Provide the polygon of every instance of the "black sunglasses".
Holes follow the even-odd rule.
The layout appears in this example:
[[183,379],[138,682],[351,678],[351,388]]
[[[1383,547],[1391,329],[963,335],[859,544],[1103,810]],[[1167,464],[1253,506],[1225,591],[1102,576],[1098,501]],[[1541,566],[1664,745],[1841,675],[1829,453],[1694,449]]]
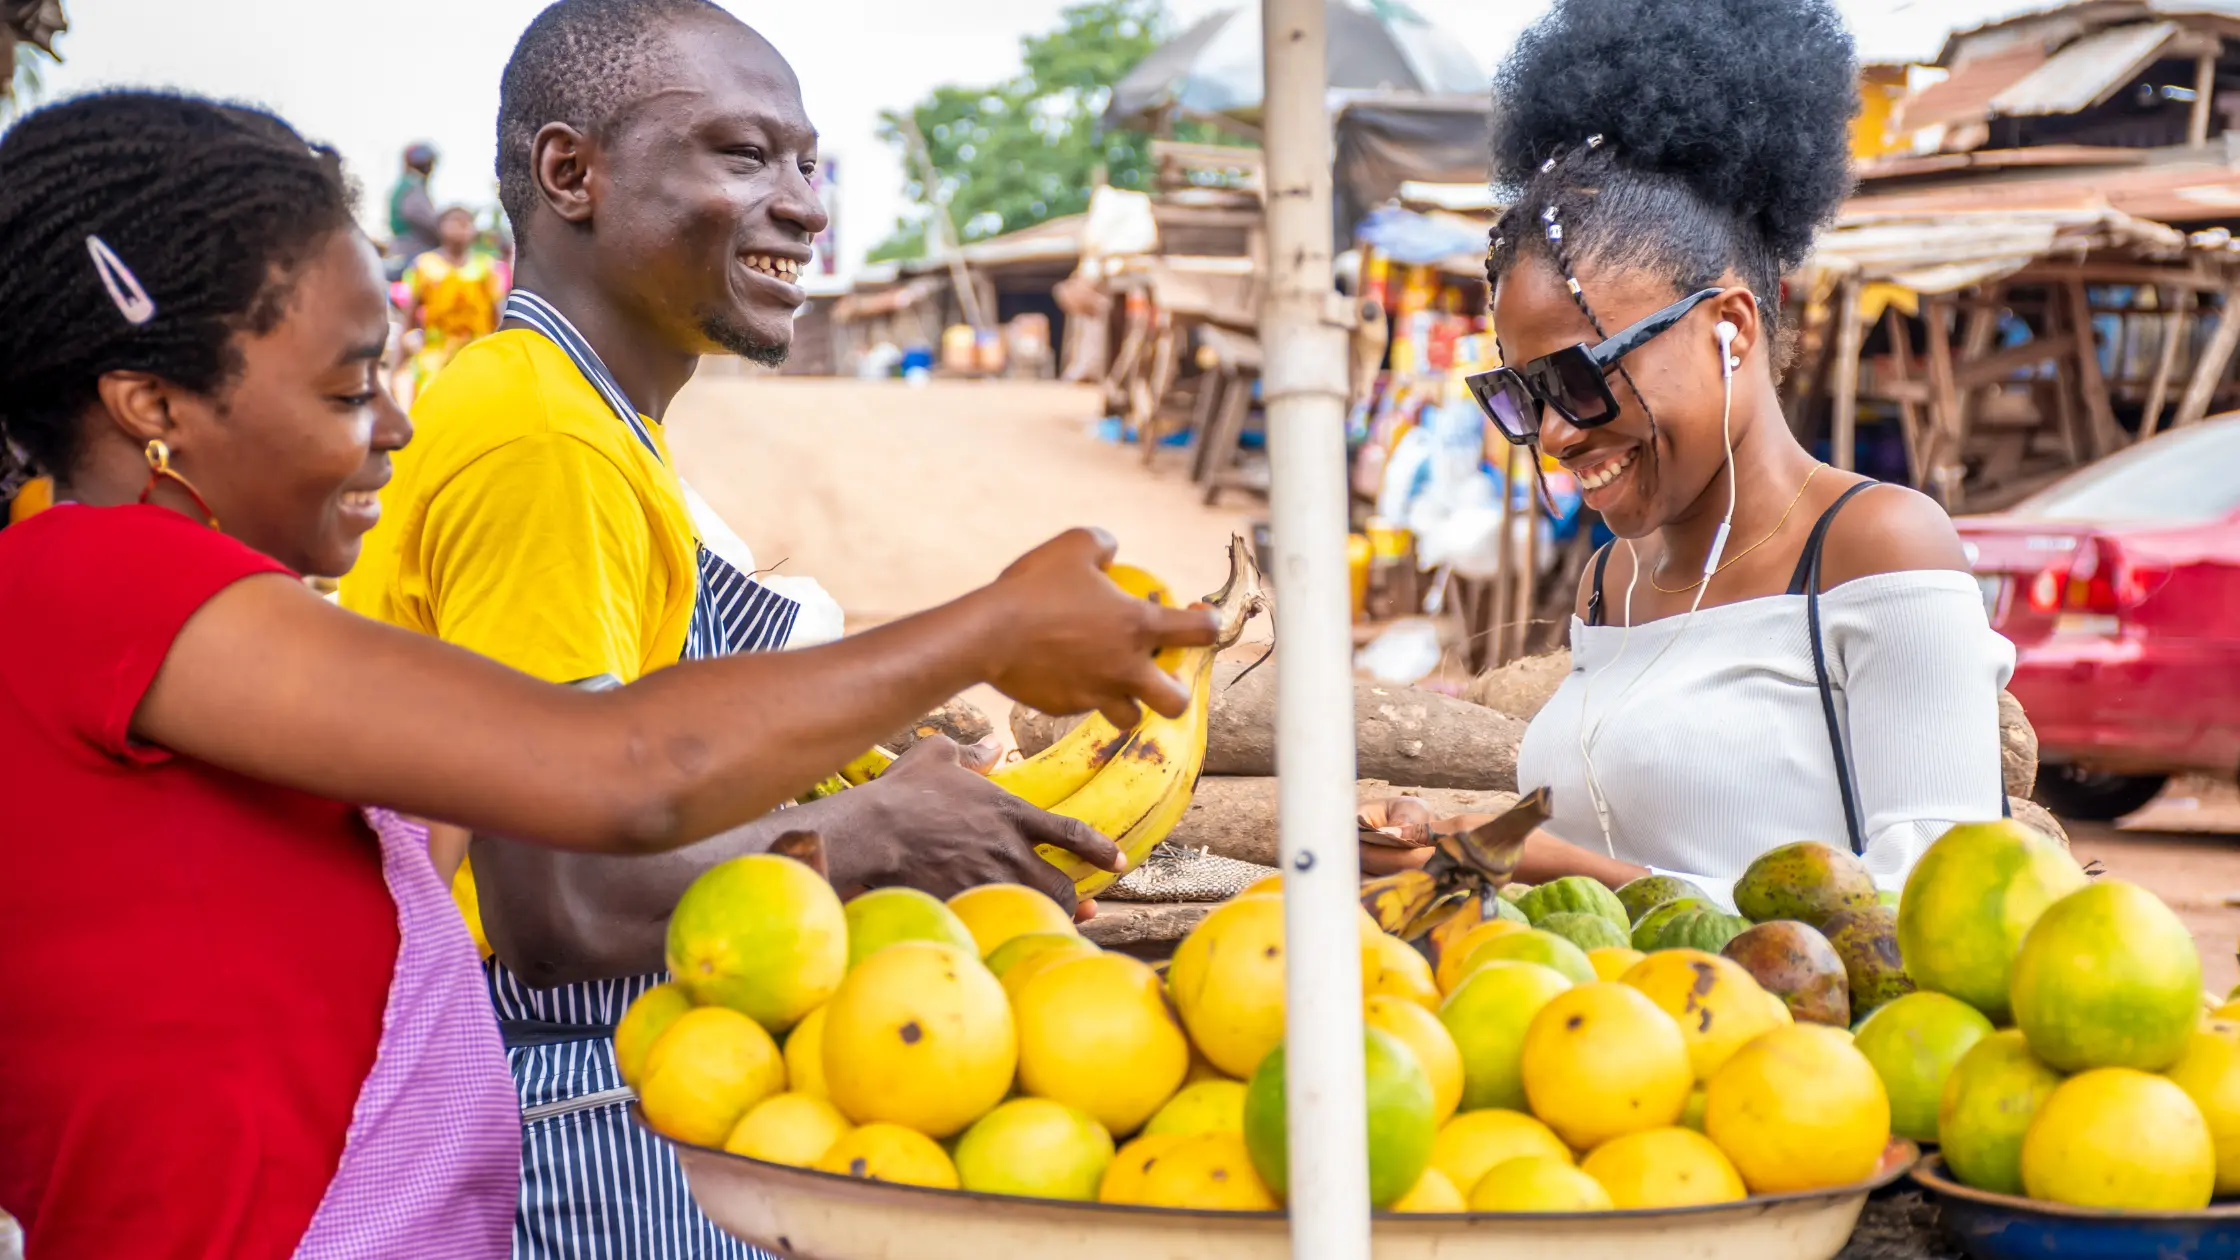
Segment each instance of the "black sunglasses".
[[1552,407],[1577,429],[1607,425],[1620,410],[1605,374],[1625,356],[1674,326],[1701,304],[1721,294],[1722,288],[1705,288],[1651,314],[1592,346],[1580,343],[1531,360],[1517,368],[1504,367],[1470,375],[1464,381],[1474,398],[1509,442],[1522,445],[1536,441],[1540,425],[1540,405]]

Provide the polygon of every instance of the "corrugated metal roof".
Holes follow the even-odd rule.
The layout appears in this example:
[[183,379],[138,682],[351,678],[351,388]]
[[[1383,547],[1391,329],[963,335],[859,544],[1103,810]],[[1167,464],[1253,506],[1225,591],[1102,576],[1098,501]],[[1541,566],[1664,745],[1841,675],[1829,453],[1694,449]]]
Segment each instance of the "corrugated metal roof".
[[2099,105],[2145,70],[2180,31],[2180,25],[2172,20],[2113,27],[2088,34],[2060,49],[2054,56],[1992,97],[1989,103],[1991,113],[2009,117],[2072,114]]
[[2004,170],[2026,167],[2134,166],[2149,162],[2155,150],[2091,145],[2056,144],[2009,149],[1994,149],[1942,154],[1884,156],[1856,164],[1855,169],[1861,183],[1968,170]]
[[1897,127],[1901,134],[1935,126],[1979,121],[1988,116],[1993,99],[2043,66],[2049,59],[2044,47],[2032,43],[1977,57],[1954,69],[1948,77],[1927,87],[1900,103]]
[[1996,211],[2019,213],[2104,209],[2159,222],[2197,222],[2202,220],[2240,218],[2240,170],[2206,158],[2200,161],[2155,164],[2113,169],[2081,169],[2049,177],[1974,179],[1914,188],[1895,188],[1864,193],[1845,203],[1844,216],[1872,211],[1930,215]]
[[[1082,235],[1087,216],[1082,213],[1054,218],[1013,232],[964,245],[960,252],[966,264],[979,267],[990,267],[1016,263],[1062,261],[1078,257],[1081,252]],[[945,271],[949,265],[945,256],[929,256],[903,261],[896,266],[900,275],[916,275]]]
[[2240,31],[2240,0],[2057,0],[2053,3],[2004,5],[2007,11],[2001,16],[1950,32],[1934,64],[1950,66],[1973,49],[1995,45],[2005,36],[2060,38],[2117,24],[2168,18],[2195,29]]
[[831,317],[834,321],[842,323],[892,314],[938,295],[948,284],[947,276],[928,275],[918,277],[894,287],[875,292],[857,291],[839,299],[832,308]]
[[2009,275],[2047,257],[2080,257],[2094,251],[2116,249],[2149,258],[2176,258],[2188,251],[2187,239],[2176,230],[2104,208],[2083,207],[2032,211],[1973,211],[1907,209],[1869,205],[1878,198],[1855,199],[1837,225],[1822,235],[1810,265],[1814,268],[1859,275],[1868,280],[1894,283],[1921,293],[1949,292]]

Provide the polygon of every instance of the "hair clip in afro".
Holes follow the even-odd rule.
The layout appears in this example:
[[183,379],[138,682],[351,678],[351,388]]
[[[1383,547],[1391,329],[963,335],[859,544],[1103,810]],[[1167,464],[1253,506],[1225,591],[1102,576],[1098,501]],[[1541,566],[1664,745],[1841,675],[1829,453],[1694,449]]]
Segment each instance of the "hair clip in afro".
[[1558,214],[1557,207],[1551,205],[1544,208],[1541,216],[1546,226],[1546,236],[1551,244],[1560,244],[1563,236],[1562,227],[1557,218]]
[[90,234],[85,241],[95,269],[105,289],[125,320],[136,327],[148,323],[156,313],[156,305],[134,274],[100,237]]
[[1598,133],[1588,137],[1585,143],[1585,147],[1590,151],[1599,148],[1604,142],[1604,137]]

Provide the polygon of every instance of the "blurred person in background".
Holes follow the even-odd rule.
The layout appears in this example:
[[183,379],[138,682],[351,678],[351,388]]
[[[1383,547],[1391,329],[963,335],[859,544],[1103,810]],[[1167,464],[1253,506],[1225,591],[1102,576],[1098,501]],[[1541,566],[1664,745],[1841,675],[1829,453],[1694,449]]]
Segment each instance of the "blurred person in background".
[[477,230],[472,212],[462,206],[446,207],[438,221],[439,247],[423,252],[408,266],[400,283],[405,297],[404,344],[409,359],[395,381],[400,403],[409,406],[438,371],[465,345],[496,330],[507,286],[498,260],[477,245]]
[[404,151],[400,173],[389,194],[388,205],[390,244],[387,260],[388,277],[394,281],[421,254],[441,245],[439,215],[430,191],[430,181],[438,156],[432,144],[417,141]]

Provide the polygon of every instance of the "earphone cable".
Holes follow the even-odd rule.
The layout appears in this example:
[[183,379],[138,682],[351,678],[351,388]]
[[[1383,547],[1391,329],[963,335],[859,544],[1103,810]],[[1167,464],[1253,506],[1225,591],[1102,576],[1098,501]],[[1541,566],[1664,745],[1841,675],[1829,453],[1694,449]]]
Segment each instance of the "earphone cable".
[[[1609,856],[1617,860],[1609,806],[1594,770],[1591,748],[1612,716],[1621,711],[1637,687],[1684,636],[1709,589],[1707,580],[1698,583],[1691,605],[1678,628],[1589,729],[1588,722],[1593,683],[1591,674],[1586,680],[1581,694],[1579,746],[1584,780]],[[1722,428],[1725,472],[1729,481],[1729,505],[1706,562],[1706,576],[1715,571],[1734,517],[1737,495],[1731,427],[1732,370],[1728,335],[1722,336],[1720,355],[1723,383]],[[1631,568],[1623,608],[1624,625],[1619,649],[1605,669],[1613,669],[1624,656],[1633,624],[1631,602],[1642,571],[1637,552],[1629,538],[1627,546]]]

